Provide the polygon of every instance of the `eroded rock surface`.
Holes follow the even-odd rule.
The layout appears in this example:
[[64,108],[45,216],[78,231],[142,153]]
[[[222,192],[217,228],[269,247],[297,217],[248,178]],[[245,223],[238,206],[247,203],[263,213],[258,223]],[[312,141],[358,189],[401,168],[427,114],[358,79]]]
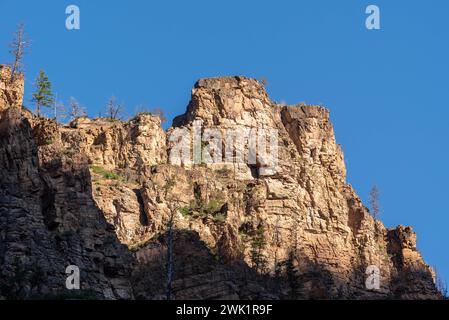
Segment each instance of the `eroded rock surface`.
[[24,87],[24,78],[22,74],[16,75],[15,78],[11,78],[11,68],[6,65],[0,65],[0,111],[4,110],[10,107],[22,108]]
[[[166,263],[170,215],[174,214],[174,268],[173,299],[361,299],[432,299],[440,297],[435,288],[432,271],[424,262],[416,248],[416,238],[411,228],[386,229],[380,221],[374,220],[350,185],[346,183],[346,171],[342,149],[336,142],[328,110],[318,106],[284,106],[273,103],[260,82],[244,77],[201,79],[195,86],[186,113],[176,118],[167,133],[161,128],[159,118],[141,114],[128,122],[81,118],[65,126],[50,120],[32,118],[28,120],[12,109],[2,114],[0,121],[0,166],[1,174],[0,223],[0,266],[3,273],[12,275],[13,260],[18,256],[26,267],[33,263],[41,264],[48,277],[44,283],[45,291],[26,287],[28,292],[55,291],[64,279],[64,264],[78,264],[83,271],[86,286],[105,298],[125,298],[164,299],[166,290]],[[195,123],[201,123],[203,132],[208,128],[224,134],[230,130],[275,129],[278,155],[274,167],[271,159],[264,158],[251,165],[244,163],[170,163],[170,154],[176,142],[171,137],[174,132],[192,133]],[[368,290],[365,285],[367,266],[376,265],[380,271],[380,290]]]

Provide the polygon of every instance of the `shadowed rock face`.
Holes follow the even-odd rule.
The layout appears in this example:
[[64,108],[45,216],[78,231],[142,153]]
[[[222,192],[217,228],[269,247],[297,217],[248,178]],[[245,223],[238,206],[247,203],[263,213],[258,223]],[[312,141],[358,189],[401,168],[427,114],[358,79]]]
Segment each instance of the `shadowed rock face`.
[[[80,267],[85,288],[104,298],[123,298],[160,299],[164,297],[166,281],[167,228],[171,211],[175,212],[173,297],[177,299],[361,299],[431,299],[439,297],[434,285],[432,271],[424,262],[416,248],[416,236],[410,228],[402,227],[388,231],[380,221],[374,220],[346,180],[343,152],[336,142],[328,110],[318,106],[282,106],[271,102],[261,82],[243,77],[201,79],[195,86],[186,113],[174,119],[172,128],[164,132],[157,117],[140,115],[128,122],[111,122],[106,119],[79,119],[65,127],[50,120],[22,117],[17,109],[12,108],[2,114],[0,120],[0,189],[0,269],[12,279],[17,265],[31,269],[33,264],[40,264],[46,275],[39,289],[25,282],[16,288],[23,297],[41,293],[58,292],[65,281],[65,265],[75,264]],[[169,154],[173,147],[170,137],[174,130],[185,129],[190,134],[194,120],[201,120],[203,129],[217,128],[221,131],[245,128],[276,129],[278,141],[278,162],[274,171],[264,171],[264,164],[259,162],[252,166],[244,164],[177,166],[169,163]],[[365,288],[366,268],[375,264],[380,270],[380,290],[369,290]],[[0,296],[11,297],[1,287]]]
[[50,160],[40,153],[29,121],[22,117],[18,109],[12,108],[1,113],[0,118],[0,249],[1,296],[11,299],[38,297],[45,295],[55,296],[65,294],[66,266],[77,265],[81,271],[81,288],[92,297],[117,298],[132,298],[132,293],[128,281],[133,259],[125,246],[121,244],[91,197],[91,178],[88,170],[79,158],[69,165],[55,149]]

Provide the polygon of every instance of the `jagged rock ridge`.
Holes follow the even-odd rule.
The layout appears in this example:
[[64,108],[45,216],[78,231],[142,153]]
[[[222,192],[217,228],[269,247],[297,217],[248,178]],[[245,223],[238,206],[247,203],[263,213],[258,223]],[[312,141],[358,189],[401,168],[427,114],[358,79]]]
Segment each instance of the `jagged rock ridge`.
[[[243,77],[201,79],[195,86],[186,113],[174,120],[173,127],[164,133],[156,116],[139,115],[128,122],[112,122],[105,119],[78,119],[66,127],[53,121],[22,116],[12,109],[2,112],[0,134],[2,182],[0,268],[13,276],[12,261],[17,256],[27,268],[49,256],[51,263],[42,265],[47,274],[58,274],[39,289],[25,283],[25,292],[56,292],[63,287],[64,266],[69,262],[78,263],[85,273],[82,284],[104,298],[163,298],[165,291],[165,259],[167,247],[167,227],[173,203],[177,204],[175,219],[175,279],[173,285],[173,297],[179,299],[253,299],[257,298],[288,299],[354,299],[358,298],[381,299],[391,298],[414,299],[438,298],[431,269],[425,264],[416,248],[416,237],[410,228],[386,229],[380,221],[375,221],[345,179],[346,171],[341,147],[337,145],[327,109],[317,106],[282,106],[271,102],[261,82]],[[217,128],[222,131],[245,127],[275,129],[278,133],[278,160],[275,171],[267,171],[263,163],[222,165],[206,164],[180,166],[171,164],[169,154],[173,147],[172,133],[177,130],[191,131],[198,119],[204,128]],[[380,269],[380,290],[370,290],[365,287],[366,267],[374,265]],[[65,250],[59,248],[61,235],[72,234],[63,238]]]

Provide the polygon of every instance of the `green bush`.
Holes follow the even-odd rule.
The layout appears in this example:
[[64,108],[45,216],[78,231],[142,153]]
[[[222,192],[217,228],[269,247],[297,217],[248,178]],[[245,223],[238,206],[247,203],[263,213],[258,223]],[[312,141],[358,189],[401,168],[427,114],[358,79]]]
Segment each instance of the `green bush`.
[[205,209],[206,212],[211,214],[220,211],[221,207],[223,206],[223,202],[219,200],[215,199],[211,199],[213,200],[210,200]]
[[182,215],[184,216],[188,216],[190,213],[190,208],[191,210],[190,206],[184,206],[186,207],[181,207],[179,210]]
[[265,230],[263,226],[259,225],[256,231],[256,233],[252,240],[251,245],[250,257],[252,262],[253,267],[256,272],[265,273],[267,270],[267,266],[268,262],[267,257],[262,253],[265,248],[267,243],[265,236]]
[[151,112],[147,111],[142,111],[144,112],[140,112],[136,115],[140,116],[143,115],[147,115],[152,116],[153,114]]
[[103,178],[111,180],[122,180],[122,178],[117,174],[113,172],[108,171],[105,169],[99,166],[91,166],[92,171],[96,174],[101,175]]
[[226,214],[220,213],[216,214],[213,217],[213,219],[217,222],[222,222],[226,221],[226,216],[227,218]]
[[226,218],[226,214],[219,212],[225,203],[221,200],[217,199],[211,199],[208,203],[204,204],[205,203],[199,203],[195,201],[191,201],[191,203],[187,206],[181,207],[179,210],[183,216],[190,216],[194,218],[201,218],[212,217],[216,221],[224,221]]

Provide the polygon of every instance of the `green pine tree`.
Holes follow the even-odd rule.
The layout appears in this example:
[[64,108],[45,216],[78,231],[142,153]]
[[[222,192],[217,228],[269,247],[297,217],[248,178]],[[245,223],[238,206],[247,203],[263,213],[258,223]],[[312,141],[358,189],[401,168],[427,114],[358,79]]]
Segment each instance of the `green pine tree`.
[[42,69],[37,77],[35,87],[36,85],[36,92],[32,94],[32,100],[36,105],[36,113],[39,118],[41,115],[41,108],[46,107],[51,108],[54,103],[54,97],[52,91],[52,87],[51,83],[48,78],[48,77]]
[[250,254],[253,268],[256,272],[263,273],[267,272],[268,266],[268,262],[266,256],[262,253],[265,248],[266,244],[265,234],[265,228],[261,225],[256,229],[256,234],[251,244],[251,249]]

